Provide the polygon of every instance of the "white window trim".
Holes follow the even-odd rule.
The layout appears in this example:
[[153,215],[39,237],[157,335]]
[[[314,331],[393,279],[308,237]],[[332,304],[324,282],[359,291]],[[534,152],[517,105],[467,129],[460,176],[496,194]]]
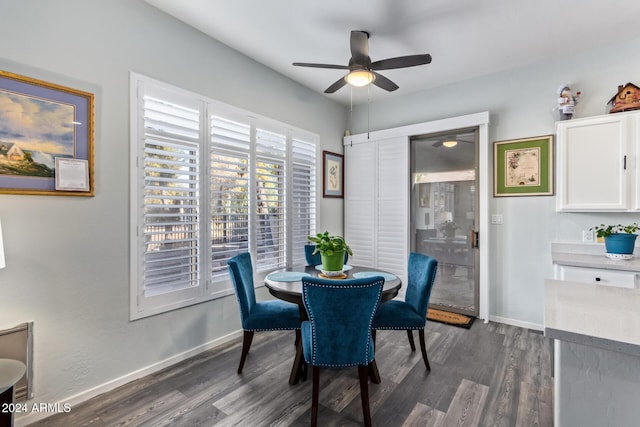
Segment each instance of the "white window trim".
[[[213,100],[137,73],[130,72],[130,216],[131,220],[130,247],[130,319],[135,320],[204,302],[234,293],[229,277],[221,282],[211,283],[211,257],[210,246],[211,238],[208,223],[205,219],[211,216],[208,192],[210,161],[209,157],[210,117],[216,115],[230,119],[239,119],[244,122],[250,119],[253,133],[252,146],[255,141],[256,121],[262,129],[276,129],[286,135],[287,147],[286,161],[288,171],[292,164],[292,140],[296,139],[315,144],[315,181],[316,185],[314,199],[316,225],[320,215],[319,192],[318,184],[322,168],[317,166],[320,155],[319,135]],[[204,117],[202,121],[205,125],[200,134],[201,177],[200,202],[200,238],[199,245],[201,249],[200,282],[198,286],[185,292],[179,291],[183,296],[176,299],[177,293],[172,293],[151,297],[142,295],[142,280],[141,275],[144,260],[140,255],[141,245],[138,233],[141,226],[139,209],[141,200],[140,175],[142,170],[139,132],[144,131],[144,119],[138,97],[145,84],[187,98],[191,104],[195,99],[202,104],[201,112]],[[291,174],[287,172],[285,181],[287,189],[285,193],[286,265],[291,267],[293,256],[292,252],[291,205],[292,197]],[[255,272],[256,286],[262,286],[262,280],[270,270]],[[257,253],[254,239],[250,239],[249,251],[255,262]],[[250,194],[255,194],[255,184],[252,179],[250,183]],[[252,147],[250,156],[255,158],[255,147]],[[255,221],[256,216],[253,212],[250,216],[250,221]]]

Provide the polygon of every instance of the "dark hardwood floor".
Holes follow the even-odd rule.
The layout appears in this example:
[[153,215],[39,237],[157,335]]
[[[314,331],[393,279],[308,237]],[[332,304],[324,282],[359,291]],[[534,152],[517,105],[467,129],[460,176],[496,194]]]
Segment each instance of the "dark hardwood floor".
[[[383,383],[369,385],[373,424],[379,426],[492,426],[552,426],[552,385],[551,370],[552,342],[537,332],[501,324],[476,321],[469,330],[432,322],[427,323],[427,345],[432,371],[426,372],[419,350],[411,353],[405,331],[378,331],[376,357]],[[256,333],[242,376],[236,374],[240,353],[241,339],[218,349],[206,352],[157,373],[132,382],[74,407],[69,413],[56,415],[31,425],[51,427],[111,426],[307,426],[310,419],[311,380],[290,387],[288,380],[294,353],[293,332]],[[362,418],[357,369],[321,370],[319,426],[362,426]]]

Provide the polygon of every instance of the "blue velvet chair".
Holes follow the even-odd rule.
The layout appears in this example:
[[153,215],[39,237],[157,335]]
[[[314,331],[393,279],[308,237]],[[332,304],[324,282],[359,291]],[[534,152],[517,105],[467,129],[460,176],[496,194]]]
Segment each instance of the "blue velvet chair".
[[255,331],[290,330],[296,330],[296,342],[299,338],[301,322],[300,311],[298,305],[279,300],[273,300],[256,302],[253,275],[253,268],[250,253],[242,253],[228,260],[228,267],[235,290],[239,306],[242,325],[244,331],[242,352],[237,374],[241,374]]
[[368,278],[343,280],[336,280],[307,277],[302,278],[302,293],[304,306],[308,314],[309,320],[302,323],[301,337],[305,362],[312,366],[313,374],[311,426],[317,426],[319,386],[319,367],[340,368],[358,366],[363,414],[366,426],[371,425],[368,390],[368,373],[374,358],[374,346],[371,334],[371,323],[379,303],[385,279],[377,276]]
[[409,257],[408,268],[408,283],[404,301],[392,300],[380,305],[373,320],[374,340],[376,330],[406,330],[412,351],[416,351],[412,331],[418,330],[423,359],[427,370],[431,370],[427,355],[424,334],[428,305],[437,270],[438,263],[436,259],[419,253],[412,252]]
[[[312,254],[317,246],[313,244],[306,244],[304,248],[305,254],[305,258],[308,266],[314,266],[322,264],[321,257],[321,253]],[[344,263],[347,264],[348,259],[349,255],[345,251],[345,256]]]

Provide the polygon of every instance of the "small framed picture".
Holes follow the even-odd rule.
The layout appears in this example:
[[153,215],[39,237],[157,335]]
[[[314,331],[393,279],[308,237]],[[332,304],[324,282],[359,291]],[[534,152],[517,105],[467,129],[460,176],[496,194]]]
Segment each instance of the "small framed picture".
[[79,159],[68,159],[57,157],[55,160],[55,189],[59,191],[90,191],[89,180],[89,174],[88,161]]
[[494,142],[494,197],[513,196],[542,196],[554,194],[554,188],[553,135],[538,137]]
[[323,197],[344,198],[344,157],[343,155],[326,151],[323,151]]

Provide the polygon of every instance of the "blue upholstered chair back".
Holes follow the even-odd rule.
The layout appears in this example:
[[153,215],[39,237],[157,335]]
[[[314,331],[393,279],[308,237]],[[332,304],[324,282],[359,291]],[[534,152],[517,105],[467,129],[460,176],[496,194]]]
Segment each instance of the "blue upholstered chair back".
[[376,276],[362,279],[336,280],[307,277],[302,278],[303,294],[303,302],[308,314],[309,320],[302,323],[303,345],[305,360],[313,366],[342,367],[370,364],[374,358],[374,349],[371,334],[371,324],[379,303],[385,279]]
[[232,258],[228,261],[228,267],[230,271],[238,302],[240,308],[241,320],[244,328],[246,327],[245,323],[248,318],[252,308],[256,303],[253,275],[253,270],[251,257],[250,253],[246,252],[238,255]]
[[[306,244],[304,248],[307,265],[312,266],[320,265],[322,263],[321,259],[321,255],[319,252],[314,255],[313,253],[317,245],[310,244]],[[345,256],[344,263],[346,264],[348,260],[349,255],[345,251]]]
[[419,315],[425,320],[427,312],[431,291],[435,280],[438,263],[436,259],[423,254],[412,252],[410,255],[408,265],[408,283],[405,295],[405,301],[412,306]]

